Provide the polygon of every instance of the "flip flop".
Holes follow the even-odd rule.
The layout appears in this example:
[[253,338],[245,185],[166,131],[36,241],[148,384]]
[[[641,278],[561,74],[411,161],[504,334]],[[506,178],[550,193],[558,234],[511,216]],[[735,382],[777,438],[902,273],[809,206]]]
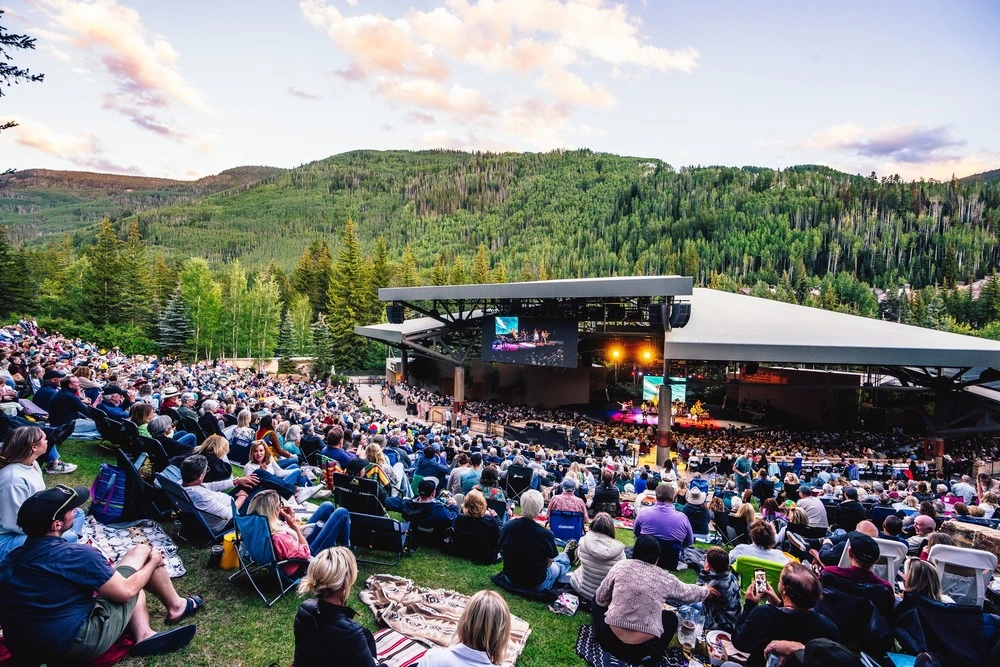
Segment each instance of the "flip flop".
[[138,643],[132,647],[131,654],[140,657],[158,655],[173,652],[185,647],[195,636],[196,625],[191,624],[157,633]]
[[186,598],[186,607],[183,613],[178,617],[174,619],[167,619],[165,622],[169,625],[173,625],[178,623],[188,617],[192,616],[197,613],[200,609],[204,607],[205,603],[201,596],[194,595]]

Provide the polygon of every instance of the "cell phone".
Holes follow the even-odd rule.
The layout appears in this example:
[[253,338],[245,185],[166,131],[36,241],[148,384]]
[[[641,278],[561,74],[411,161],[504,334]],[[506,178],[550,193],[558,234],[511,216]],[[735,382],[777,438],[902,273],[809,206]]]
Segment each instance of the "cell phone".
[[780,656],[775,653],[769,654],[769,656],[765,667],[777,667],[780,661]]
[[762,569],[754,569],[754,578],[755,592],[758,594],[764,594],[767,590],[767,583],[766,572]]

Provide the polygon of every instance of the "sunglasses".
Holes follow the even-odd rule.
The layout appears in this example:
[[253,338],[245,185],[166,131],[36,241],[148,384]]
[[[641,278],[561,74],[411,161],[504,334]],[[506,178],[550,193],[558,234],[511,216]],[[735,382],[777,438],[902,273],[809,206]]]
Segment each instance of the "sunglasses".
[[53,487],[67,496],[62,504],[52,516],[51,521],[59,520],[65,513],[67,507],[75,500],[76,496],[75,490],[67,486],[59,484]]

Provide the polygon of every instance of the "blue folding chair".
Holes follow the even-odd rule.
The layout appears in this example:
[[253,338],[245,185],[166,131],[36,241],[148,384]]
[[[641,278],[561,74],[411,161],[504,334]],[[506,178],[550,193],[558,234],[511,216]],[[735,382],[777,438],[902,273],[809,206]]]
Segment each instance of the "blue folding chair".
[[[178,534],[182,539],[203,546],[220,542],[225,534],[230,530],[229,523],[219,531],[214,531],[208,524],[202,511],[197,508],[191,501],[182,485],[161,473],[156,473],[155,478],[157,483],[164,492],[170,503],[181,513],[182,525],[182,531]],[[188,530],[192,524],[207,537],[199,542],[193,539]]]
[[[275,552],[270,527],[266,517],[253,514],[241,516],[233,502],[233,513],[236,537],[234,543],[239,561],[239,570],[229,577],[230,582],[241,575],[246,576],[257,593],[269,608],[273,606],[283,595],[297,584],[305,567],[309,563],[309,559],[289,559],[279,560]],[[269,601],[254,577],[263,572],[276,583],[279,591],[278,595]],[[284,566],[291,564],[296,566],[295,574],[290,576],[285,571]]]
[[578,540],[583,537],[585,517],[582,512],[574,512],[559,510],[553,510],[548,515],[548,520],[550,529],[555,537],[557,544],[562,546],[571,539]]

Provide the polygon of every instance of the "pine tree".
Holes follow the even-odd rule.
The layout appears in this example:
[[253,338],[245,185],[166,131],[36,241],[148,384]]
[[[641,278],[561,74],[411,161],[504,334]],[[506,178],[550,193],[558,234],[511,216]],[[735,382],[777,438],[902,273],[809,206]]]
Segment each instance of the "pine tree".
[[334,363],[344,371],[361,368],[367,355],[368,340],[354,334],[354,327],[368,322],[363,321],[370,312],[370,278],[361,257],[361,253],[353,222],[348,220],[342,236],[338,261],[334,268],[329,293],[330,312],[327,320],[333,344],[332,351]]
[[8,243],[5,226],[0,225],[0,296],[0,317],[6,318],[13,314],[28,314],[32,312],[37,292],[37,287],[31,279],[32,273],[28,270],[26,254],[24,250],[16,250]]
[[324,240],[316,240],[305,249],[296,266],[291,276],[290,283],[293,289],[308,296],[310,300],[310,304],[314,311],[327,313],[329,308],[329,292],[332,276],[332,258],[329,247]]
[[127,240],[121,247],[121,268],[123,279],[127,285],[122,294],[122,303],[128,323],[141,329],[148,328],[153,316],[153,278],[148,261],[146,247],[140,232],[138,220],[133,219],[130,225]]
[[489,259],[487,255],[485,244],[480,244],[477,251],[476,255],[474,256],[471,275],[472,283],[477,284],[486,284],[491,282],[491,275],[489,263]]
[[151,275],[152,287],[152,296],[154,311],[161,314],[178,282],[178,271],[167,262],[162,251],[157,251],[153,261]]
[[404,249],[401,262],[400,269],[397,273],[398,286],[403,287],[419,286],[420,281],[415,261],[409,243]]
[[460,285],[468,283],[468,276],[464,261],[461,256],[455,258],[449,280],[449,284],[454,285]]
[[495,283],[506,283],[508,279],[507,273],[503,262],[499,261],[496,268],[495,275]]
[[521,270],[519,276],[519,282],[527,282],[535,280],[535,275],[529,262],[526,258],[522,264]]
[[435,260],[431,273],[431,284],[435,286],[442,286],[448,284],[448,279],[447,258],[446,258],[443,250],[441,250]]
[[387,243],[383,236],[379,236],[376,242],[374,254],[372,260],[372,271],[371,278],[372,288],[376,290],[376,296],[378,289],[389,287],[392,283],[394,271],[392,263],[389,258],[389,251]]
[[96,236],[96,243],[86,253],[89,261],[82,276],[83,298],[83,313],[88,321],[97,324],[121,324],[129,321],[130,315],[128,310],[127,293],[129,286],[123,259],[123,244],[116,234],[109,220],[105,217]]
[[324,378],[330,374],[334,362],[332,333],[324,314],[320,313],[310,328],[314,353],[314,362],[312,370],[312,374],[317,377]]
[[174,289],[171,297],[168,301],[157,326],[158,331],[157,342],[164,353],[182,355],[187,351],[189,343],[194,334],[187,308],[181,295],[181,289],[179,285]]

